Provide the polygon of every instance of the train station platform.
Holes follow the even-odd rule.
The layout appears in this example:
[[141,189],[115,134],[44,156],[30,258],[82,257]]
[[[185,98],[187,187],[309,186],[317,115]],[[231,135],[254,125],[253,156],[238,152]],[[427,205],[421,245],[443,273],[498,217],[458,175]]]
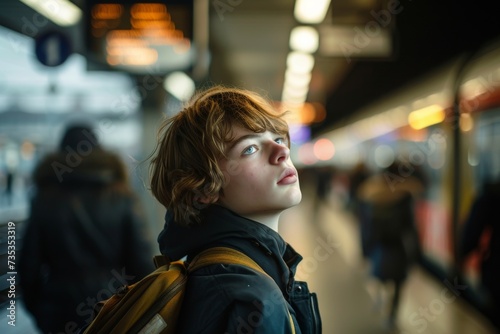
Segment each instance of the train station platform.
[[317,203],[311,187],[307,187],[306,180],[301,180],[303,191],[303,200],[300,205],[285,212],[280,223],[281,234],[304,258],[298,270],[297,278],[307,280],[312,291],[317,292],[323,324],[323,333],[371,334],[386,333],[413,334],[421,333],[430,334],[489,334],[500,333],[485,317],[459,296],[460,285],[453,291],[454,282],[439,281],[426,270],[418,266],[413,269],[403,287],[397,320],[397,329],[390,329],[387,324],[388,301],[391,293],[390,289],[382,290],[382,295],[376,294],[380,286],[370,277],[368,264],[362,260],[358,225],[354,216],[333,196],[325,202]]
[[[386,310],[388,294],[376,299],[376,283],[368,276],[368,265],[361,260],[359,248],[357,224],[353,216],[334,200],[315,205],[313,191],[308,190],[307,180],[302,181],[304,194],[302,203],[298,206],[288,210],[283,214],[279,232],[304,258],[297,271],[297,278],[308,282],[311,289],[318,294],[324,334],[375,334],[390,333],[413,334],[491,334],[498,333],[486,319],[464,300],[448,291],[453,282],[441,282],[422,268],[417,267],[412,270],[403,288],[397,323],[397,329],[389,330],[386,323]],[[11,334],[38,333],[30,316],[26,312],[21,303],[17,301],[15,326],[9,325],[7,304],[1,305],[0,316],[0,333]]]

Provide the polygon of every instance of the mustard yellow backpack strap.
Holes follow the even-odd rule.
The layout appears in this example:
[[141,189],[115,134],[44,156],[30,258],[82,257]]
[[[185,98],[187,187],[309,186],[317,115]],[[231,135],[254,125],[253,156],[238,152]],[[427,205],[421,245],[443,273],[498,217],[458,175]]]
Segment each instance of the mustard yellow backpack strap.
[[243,265],[249,267],[266,275],[267,274],[256,262],[246,255],[241,252],[231,248],[225,247],[214,247],[205,250],[200,253],[189,263],[188,267],[188,271],[194,271],[200,268],[208,265],[217,264],[236,264]]
[[289,317],[289,319],[292,331],[292,334],[296,334],[295,327],[292,316],[291,315],[288,309],[287,309]]
[[[226,247],[214,247],[205,250],[198,254],[188,265],[188,271],[194,271],[202,267],[214,264],[237,264],[249,267],[264,274],[269,277],[270,277],[255,261],[243,253],[234,249]],[[290,323],[292,330],[292,334],[296,333],[292,316],[287,308]]]

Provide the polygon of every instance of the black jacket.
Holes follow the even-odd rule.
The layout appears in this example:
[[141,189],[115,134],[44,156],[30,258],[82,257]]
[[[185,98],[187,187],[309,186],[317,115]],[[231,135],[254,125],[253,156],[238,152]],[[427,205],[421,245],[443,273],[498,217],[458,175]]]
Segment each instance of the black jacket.
[[30,213],[22,240],[22,249],[18,268],[23,300],[27,308],[34,316],[39,327],[45,332],[66,332],[65,327],[72,328],[74,323],[80,326],[91,319],[93,306],[96,301],[110,297],[118,287],[138,280],[153,270],[152,253],[152,241],[149,237],[138,202],[127,184],[125,168],[118,156],[96,148],[89,154],[80,156],[57,153],[48,155],[37,167],[34,174],[36,190],[31,202]]
[[216,246],[224,246],[236,249],[246,254],[256,262],[271,276],[272,280],[263,274],[248,268],[236,265],[214,265],[200,269],[190,275],[179,322],[179,333],[212,333],[216,334],[227,333],[244,333],[267,334],[292,333],[287,308],[295,324],[295,334],[321,333],[321,322],[315,293],[310,293],[306,283],[294,280],[295,270],[302,257],[285,242],[278,233],[262,224],[245,218],[217,205],[212,205],[202,211],[202,223],[193,227],[182,227],[174,222],[171,215],[167,212],[165,228],[158,238],[161,253],[176,261],[186,256],[188,260],[204,249]]

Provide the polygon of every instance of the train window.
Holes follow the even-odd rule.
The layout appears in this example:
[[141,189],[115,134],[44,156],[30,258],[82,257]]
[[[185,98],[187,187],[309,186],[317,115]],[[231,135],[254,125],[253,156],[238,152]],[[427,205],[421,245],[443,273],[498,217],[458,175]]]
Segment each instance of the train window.
[[474,169],[474,182],[479,190],[485,182],[488,182],[496,179],[500,177],[500,109],[493,109],[481,113],[477,122],[477,126],[474,135],[474,143],[471,148],[472,153],[478,157],[477,165]]

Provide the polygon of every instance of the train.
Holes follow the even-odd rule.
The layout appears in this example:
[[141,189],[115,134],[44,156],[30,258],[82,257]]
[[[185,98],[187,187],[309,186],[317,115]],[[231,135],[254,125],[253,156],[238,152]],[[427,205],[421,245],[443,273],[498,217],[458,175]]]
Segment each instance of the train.
[[[481,307],[479,300],[481,271],[478,251],[471,255],[463,266],[458,253],[464,225],[474,200],[486,183],[500,180],[500,40],[494,40],[478,49],[459,54],[455,58],[395,91],[353,113],[350,117],[336,124],[313,139],[294,148],[292,152],[292,158],[300,168],[330,166],[339,171],[351,171],[361,164],[373,171],[386,167],[395,160],[402,161],[405,168],[400,171],[403,177],[418,173],[425,178],[425,192],[416,204],[415,215],[424,266],[442,281],[462,279],[468,288],[469,300]],[[483,236],[485,241],[490,237],[487,230]],[[328,152],[321,152],[321,148],[328,148]]]

